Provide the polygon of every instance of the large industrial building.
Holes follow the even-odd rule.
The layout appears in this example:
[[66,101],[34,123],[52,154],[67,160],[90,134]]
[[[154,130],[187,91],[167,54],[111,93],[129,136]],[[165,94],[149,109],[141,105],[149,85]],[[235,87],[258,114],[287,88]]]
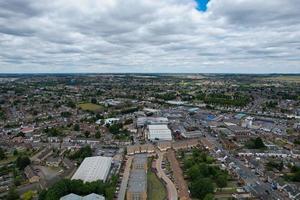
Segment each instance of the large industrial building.
[[137,120],[136,124],[137,128],[145,127],[146,126],[152,124],[160,125],[163,124],[168,124],[169,122],[168,118],[162,117],[139,117]]
[[110,157],[94,156],[96,157],[89,157],[85,158],[76,172],[73,176],[72,179],[81,180],[84,182],[91,182],[99,180],[101,180],[105,182],[109,173],[112,161],[112,158]]
[[67,195],[60,198],[60,200],[105,200],[105,197],[104,196],[93,193],[82,197],[82,196],[77,195],[73,193],[71,193]]
[[138,154],[140,155],[135,155],[132,165],[132,169],[131,170],[129,179],[127,192],[126,196],[126,200],[146,200],[147,198],[147,155],[145,154]]
[[147,135],[148,139],[152,141],[161,140],[166,141],[170,141],[172,140],[172,136],[171,131],[168,127],[167,125],[148,125],[148,130],[147,128],[148,133]]

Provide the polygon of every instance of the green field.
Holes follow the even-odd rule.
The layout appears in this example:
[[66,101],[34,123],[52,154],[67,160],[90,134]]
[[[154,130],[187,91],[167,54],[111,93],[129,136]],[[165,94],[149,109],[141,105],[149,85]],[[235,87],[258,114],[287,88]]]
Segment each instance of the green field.
[[91,103],[82,103],[78,104],[78,106],[79,107],[83,110],[91,111],[93,112],[97,112],[102,111],[103,107],[99,105]]
[[147,182],[147,199],[152,200],[162,200],[167,199],[167,195],[165,187],[158,177],[157,177],[155,173],[151,171],[151,162],[150,160],[148,165]]
[[289,82],[300,83],[300,76],[275,76],[277,77],[272,77],[266,78],[267,80],[278,81],[285,82]]
[[7,158],[0,161],[0,164],[3,165],[8,164],[15,161],[16,160],[16,156],[11,156],[7,157]]

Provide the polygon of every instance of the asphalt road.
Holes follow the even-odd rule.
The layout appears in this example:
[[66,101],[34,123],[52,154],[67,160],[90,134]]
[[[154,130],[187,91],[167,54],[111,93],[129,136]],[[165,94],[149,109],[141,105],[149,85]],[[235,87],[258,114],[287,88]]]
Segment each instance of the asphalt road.
[[169,200],[177,200],[178,198],[178,196],[176,188],[174,184],[167,176],[164,172],[161,166],[162,166],[162,161],[164,153],[158,151],[157,154],[158,154],[158,158],[156,162],[157,175],[160,179],[161,177],[167,185],[168,197]]

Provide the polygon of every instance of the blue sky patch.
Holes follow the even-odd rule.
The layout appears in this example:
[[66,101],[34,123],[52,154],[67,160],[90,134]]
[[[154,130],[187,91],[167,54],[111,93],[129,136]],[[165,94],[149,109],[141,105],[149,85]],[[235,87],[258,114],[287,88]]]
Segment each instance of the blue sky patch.
[[204,12],[207,10],[207,5],[210,0],[196,0],[196,1],[198,5],[197,6],[197,10]]

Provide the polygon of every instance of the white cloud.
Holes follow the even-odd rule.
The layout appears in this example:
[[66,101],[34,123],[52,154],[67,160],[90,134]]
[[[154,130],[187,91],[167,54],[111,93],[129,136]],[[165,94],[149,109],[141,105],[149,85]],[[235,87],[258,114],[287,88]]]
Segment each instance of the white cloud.
[[26,0],[0,0],[0,72],[245,72],[271,73],[278,72],[300,72],[299,44],[300,30],[300,7],[296,0],[274,0],[270,1],[252,0],[211,0],[206,13],[201,13],[195,9],[196,3],[192,0],[95,0],[46,0],[42,1]]

